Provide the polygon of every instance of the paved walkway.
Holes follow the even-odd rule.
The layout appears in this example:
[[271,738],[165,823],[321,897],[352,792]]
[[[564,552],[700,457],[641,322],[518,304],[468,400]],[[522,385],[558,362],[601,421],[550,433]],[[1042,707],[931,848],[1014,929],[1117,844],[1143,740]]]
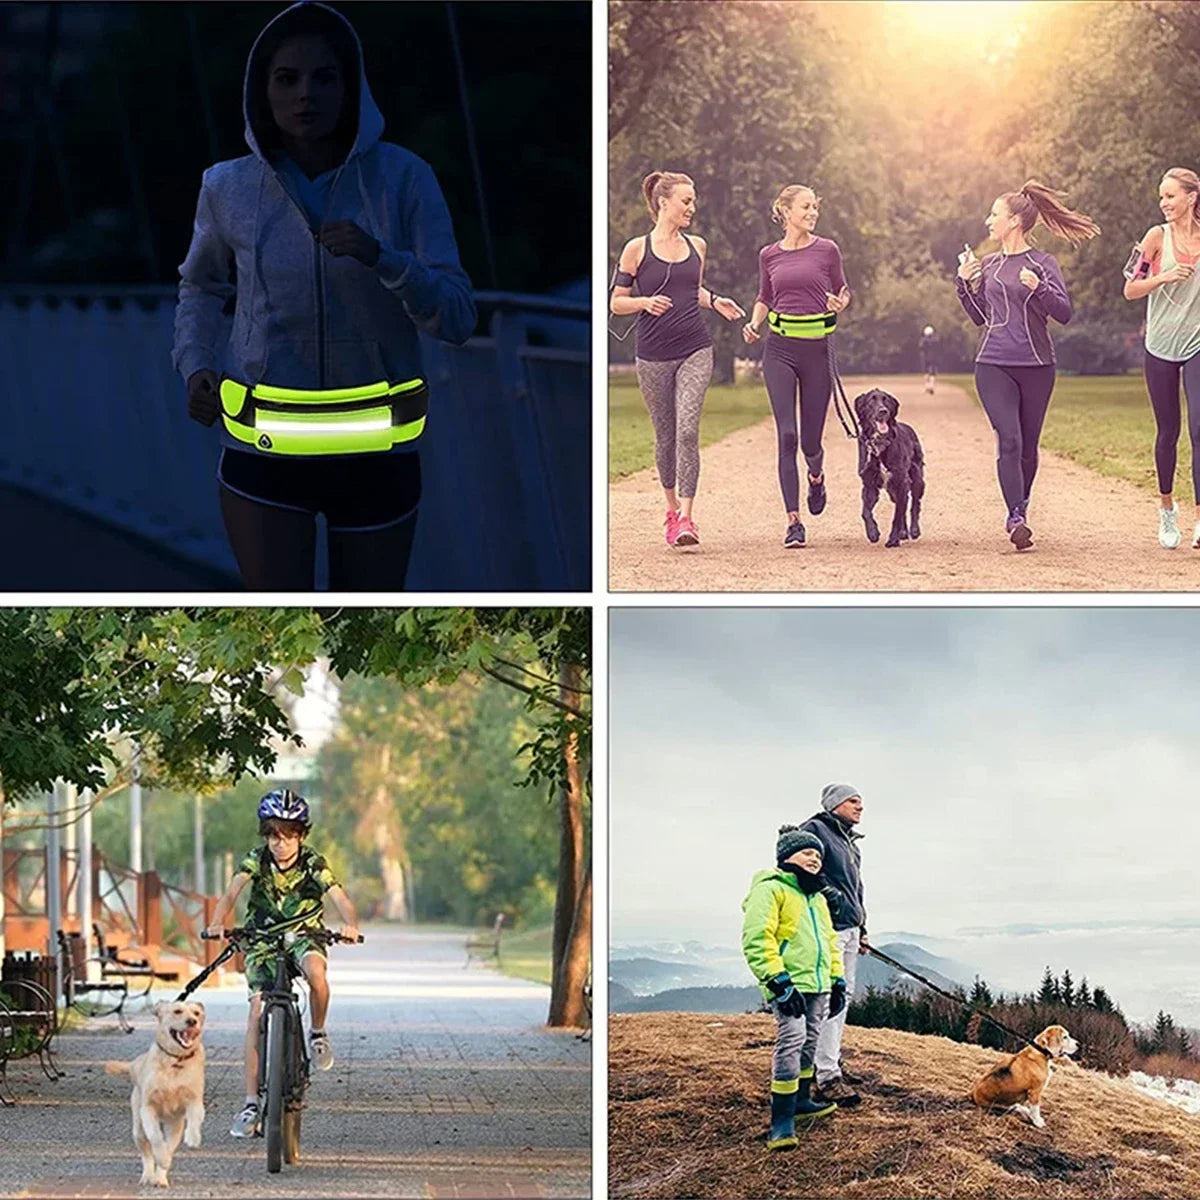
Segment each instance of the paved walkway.
[[[236,1141],[228,1136],[229,1121],[242,1104],[242,1047],[246,1005],[244,987],[200,990],[207,1010],[206,1117],[202,1148],[178,1150],[168,1192],[140,1191],[179,1197],[582,1197],[590,1193],[590,1046],[570,1034],[545,1030],[549,988],[504,977],[476,963],[464,970],[463,935],[368,926],[363,946],[331,949],[332,1004],[328,1025],[337,1060],[330,1073],[315,1073],[304,1117],[301,1163],[269,1177],[263,1140]],[[151,1017],[139,1013],[131,1036],[110,1032],[115,1019],[93,1023],[102,1030],[63,1036],[59,1063],[69,1075],[53,1085],[23,1061],[9,1068],[20,1106],[0,1111],[0,1197],[137,1197],[140,1162],[131,1140],[127,1081],[104,1074],[103,1061],[135,1057],[148,1045]]]
[[[1190,550],[1192,521],[1186,495],[1179,495],[1183,546],[1170,552],[1157,545],[1157,497],[1124,480],[1108,478],[1043,449],[1030,512],[1035,550],[1017,554],[1004,533],[1004,510],[995,476],[995,437],[976,401],[959,387],[941,382],[934,396],[924,394],[920,377],[846,378],[849,398],[870,385],[884,387],[901,401],[900,418],[916,427],[926,452],[927,489],[920,541],[892,549],[868,543],[863,530],[856,448],[831,413],[824,429],[830,502],[820,518],[803,514],[810,544],[800,552],[782,548],[785,520],[777,484],[775,427],[771,419],[737,431],[704,450],[696,516],[704,544],[697,550],[672,551],[663,541],[661,492],[652,471],[642,471],[610,486],[610,586],[617,591],[775,592],[960,591],[1196,591],[1200,584],[1200,551]],[[894,507],[885,496],[875,510],[886,537]]]

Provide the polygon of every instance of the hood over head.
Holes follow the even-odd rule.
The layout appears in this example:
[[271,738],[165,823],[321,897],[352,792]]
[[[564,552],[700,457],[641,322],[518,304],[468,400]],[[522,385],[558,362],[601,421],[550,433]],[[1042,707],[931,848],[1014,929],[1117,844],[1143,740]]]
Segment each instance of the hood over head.
[[333,8],[316,0],[301,0],[277,14],[262,30],[249,53],[244,79],[243,104],[246,142],[253,153],[268,165],[281,148],[280,134],[272,116],[266,95],[267,71],[271,58],[282,43],[290,37],[319,35],[327,38],[342,63],[346,92],[338,133],[349,148],[346,161],[369,150],[381,137],[384,126],[383,117],[371,94],[365,73],[361,43],[351,23]]

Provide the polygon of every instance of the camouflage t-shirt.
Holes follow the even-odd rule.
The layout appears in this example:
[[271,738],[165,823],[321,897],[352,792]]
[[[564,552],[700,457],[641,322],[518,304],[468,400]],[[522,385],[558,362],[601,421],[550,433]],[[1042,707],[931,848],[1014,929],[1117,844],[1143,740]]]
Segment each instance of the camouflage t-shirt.
[[267,846],[263,845],[247,854],[238,866],[238,872],[250,876],[246,923],[254,927],[264,927],[283,921],[309,909],[315,909],[313,918],[296,926],[297,930],[322,926],[322,898],[328,890],[338,884],[324,857],[306,846],[302,846],[295,862],[284,872],[276,866]]

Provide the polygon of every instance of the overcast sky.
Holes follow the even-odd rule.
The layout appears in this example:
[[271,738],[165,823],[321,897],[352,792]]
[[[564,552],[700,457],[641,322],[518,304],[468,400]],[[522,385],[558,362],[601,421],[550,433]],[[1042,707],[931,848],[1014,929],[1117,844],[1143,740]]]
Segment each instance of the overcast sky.
[[611,611],[611,934],[614,944],[677,938],[736,945],[742,899],[753,871],[773,865],[777,826],[813,815],[824,783],[843,780],[859,788],[865,804],[862,845],[870,927],[948,936],[965,927],[1117,920],[1200,919],[1200,613],[1185,609],[691,609]]

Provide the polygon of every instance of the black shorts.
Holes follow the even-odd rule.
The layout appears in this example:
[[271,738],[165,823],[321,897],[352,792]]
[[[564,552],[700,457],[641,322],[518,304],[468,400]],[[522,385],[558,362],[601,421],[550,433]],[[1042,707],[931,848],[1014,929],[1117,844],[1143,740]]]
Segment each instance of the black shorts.
[[218,469],[219,483],[234,494],[271,506],[325,516],[331,529],[365,529],[392,524],[416,511],[421,495],[421,475],[419,455],[417,451],[304,458],[275,458],[224,448]]

